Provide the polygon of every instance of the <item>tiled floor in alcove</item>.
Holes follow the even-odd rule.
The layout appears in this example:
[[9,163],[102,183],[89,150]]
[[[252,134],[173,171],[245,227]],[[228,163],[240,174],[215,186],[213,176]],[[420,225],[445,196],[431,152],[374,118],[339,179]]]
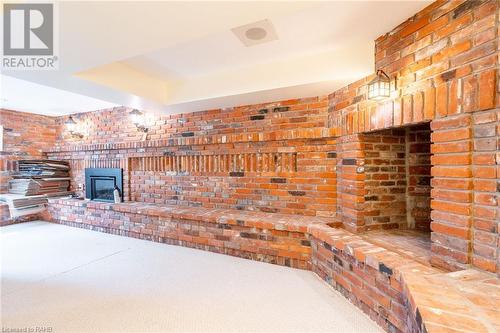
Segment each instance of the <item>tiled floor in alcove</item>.
[[430,265],[431,245],[430,233],[414,230],[392,229],[390,230],[382,230],[370,231],[362,235],[367,241],[387,249],[408,257],[425,265]]

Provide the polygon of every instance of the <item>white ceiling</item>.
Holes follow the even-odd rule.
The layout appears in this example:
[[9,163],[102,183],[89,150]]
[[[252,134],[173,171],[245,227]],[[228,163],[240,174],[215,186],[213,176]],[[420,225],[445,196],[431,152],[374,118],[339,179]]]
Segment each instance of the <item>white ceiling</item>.
[[[180,77],[189,78],[213,74],[238,68],[258,65],[264,63],[280,62],[294,58],[307,56],[339,49],[348,44],[352,45],[358,42],[369,43],[372,47],[372,41],[377,35],[368,28],[369,22],[362,24],[354,24],[352,20],[356,15],[381,12],[379,2],[334,2],[326,3],[320,2],[288,15],[276,15],[272,22],[278,33],[279,39],[266,44],[253,47],[244,47],[231,30],[219,31],[213,34],[208,34],[199,39],[188,41],[168,48],[160,49],[126,60],[133,65],[135,61],[151,62]],[[380,30],[388,25],[384,23]],[[376,24],[381,26],[382,20]],[[165,79],[170,79],[168,74]]]
[[[10,71],[2,74],[58,89],[85,96],[115,104],[171,113],[199,110],[328,93],[373,72],[373,40],[425,7],[431,1],[360,1],[304,2],[282,1],[250,2],[112,2],[59,2],[60,64],[58,71]],[[232,28],[266,19],[272,23],[278,36],[278,40],[249,47],[244,46],[232,32]],[[31,94],[33,102],[31,106],[37,113],[58,112],[54,105],[45,105],[43,100],[36,100],[39,94]],[[83,103],[77,100],[62,107],[60,113],[81,112]],[[11,106],[20,109],[26,105],[20,103],[16,107],[17,98],[9,99]]]
[[7,76],[0,74],[0,108],[47,115],[54,116],[64,115],[79,112],[85,112],[114,107],[118,105],[79,94],[74,93]]

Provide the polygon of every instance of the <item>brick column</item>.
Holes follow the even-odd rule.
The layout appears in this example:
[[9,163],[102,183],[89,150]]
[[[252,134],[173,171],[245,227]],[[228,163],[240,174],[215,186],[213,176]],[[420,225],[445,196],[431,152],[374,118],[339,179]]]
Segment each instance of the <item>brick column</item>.
[[340,137],[337,143],[337,214],[338,222],[341,222],[344,228],[352,232],[361,232],[365,230],[364,215],[364,197],[365,193],[364,184],[365,177],[364,170],[357,168],[364,168],[364,144],[363,135],[355,134]]
[[432,178],[431,206],[433,210],[431,214],[432,246],[432,252],[431,263],[452,270],[465,269],[471,261],[471,234],[472,192],[473,186],[471,164],[472,137],[471,114],[461,114],[432,121],[431,126],[432,133],[431,137],[432,167],[431,172]]
[[473,201],[473,228],[472,265],[491,272],[496,272],[497,246],[498,231],[497,224],[497,174],[496,170],[497,166],[496,156],[498,151],[496,127],[497,125],[497,110],[489,110],[491,111],[478,112],[473,114],[473,147],[472,166],[474,196]]

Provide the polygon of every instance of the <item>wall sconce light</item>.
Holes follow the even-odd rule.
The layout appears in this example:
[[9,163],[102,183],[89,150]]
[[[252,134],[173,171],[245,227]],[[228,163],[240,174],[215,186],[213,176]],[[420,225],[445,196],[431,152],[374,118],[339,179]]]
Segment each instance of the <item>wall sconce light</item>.
[[136,127],[138,131],[146,133],[148,132],[148,128],[144,125],[145,120],[144,113],[140,111],[137,109],[133,109],[129,114],[132,122]]
[[85,136],[81,133],[77,131],[77,122],[72,118],[74,117],[70,116],[69,117],[65,122],[66,127],[70,134],[74,137],[80,138],[80,139],[84,137]]
[[376,76],[373,80],[368,83],[368,99],[375,100],[381,100],[390,97],[391,86],[391,80],[387,74],[383,70],[379,69],[376,74]]

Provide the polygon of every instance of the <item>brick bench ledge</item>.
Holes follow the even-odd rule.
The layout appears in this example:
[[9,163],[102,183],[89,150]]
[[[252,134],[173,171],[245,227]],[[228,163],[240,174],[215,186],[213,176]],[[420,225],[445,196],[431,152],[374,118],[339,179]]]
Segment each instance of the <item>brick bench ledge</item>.
[[49,205],[58,205],[82,207],[112,211],[116,212],[127,213],[168,218],[174,218],[188,220],[194,220],[212,223],[236,225],[266,229],[273,229],[285,231],[301,232],[304,233],[308,231],[308,226],[312,224],[331,225],[335,225],[332,218],[298,215],[249,211],[243,211],[231,209],[210,208],[155,204],[138,202],[126,202],[117,204],[75,199],[61,199],[54,198],[49,200]]
[[46,220],[62,224],[114,234],[149,240],[163,243],[188,247],[302,269],[310,269],[311,243],[309,239],[308,226],[312,224],[328,225],[332,222],[331,218],[316,217],[212,208],[190,207],[131,202],[115,204],[73,199],[54,199],[49,200]]

